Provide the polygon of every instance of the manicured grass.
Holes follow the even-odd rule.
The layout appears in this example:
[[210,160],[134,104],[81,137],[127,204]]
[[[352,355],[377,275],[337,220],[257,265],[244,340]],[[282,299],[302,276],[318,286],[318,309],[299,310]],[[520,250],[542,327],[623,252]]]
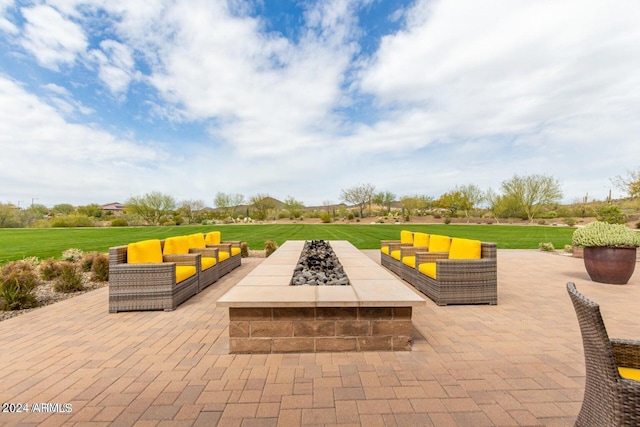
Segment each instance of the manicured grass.
[[152,238],[160,238],[221,229],[223,240],[240,240],[248,242],[250,249],[263,249],[265,240],[275,240],[279,245],[288,240],[309,240],[313,239],[336,240],[347,240],[360,249],[375,249],[380,247],[380,239],[398,239],[400,230],[405,229],[415,231],[496,242],[501,249],[537,249],[540,242],[551,242],[558,250],[571,243],[573,228],[552,226],[429,224],[416,225],[406,224],[249,224],[243,225],[148,227],[129,227],[33,229],[0,229],[0,264],[10,261],[32,256],[42,259],[52,257],[59,258],[64,250],[71,248],[78,248],[84,251],[94,251],[107,252],[109,247]]

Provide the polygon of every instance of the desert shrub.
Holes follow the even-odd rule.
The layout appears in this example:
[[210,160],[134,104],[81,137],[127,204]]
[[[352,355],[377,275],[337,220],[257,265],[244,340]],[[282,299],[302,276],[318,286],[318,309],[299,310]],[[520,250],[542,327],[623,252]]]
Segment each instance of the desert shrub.
[[543,219],[539,219],[537,223],[540,225],[545,225],[546,223],[547,222]]
[[640,229],[640,221],[635,224],[635,225],[637,229]]
[[89,217],[85,215],[72,214],[70,215],[66,215],[55,217],[51,222],[52,227],[93,227],[93,221]]
[[348,220],[353,220],[355,218],[354,214],[350,212],[347,216]]
[[84,254],[82,250],[75,248],[71,248],[66,250],[62,253],[62,258],[64,261],[68,261],[73,262],[81,260]]
[[320,214],[320,218],[323,224],[324,223],[331,223],[332,221],[332,215],[329,213],[325,213],[327,212]]
[[576,222],[577,221],[573,218],[564,218],[564,223],[571,227],[575,226]]
[[100,282],[108,281],[109,277],[109,260],[107,255],[98,253],[94,256],[91,268],[92,277],[90,278],[94,281],[102,281]]
[[56,278],[60,275],[62,271],[62,267],[60,263],[53,258],[48,259],[43,261],[39,266],[40,277],[44,280],[52,280]]
[[241,242],[241,258],[245,258],[249,257],[249,250],[248,243],[246,242]]
[[568,253],[572,253],[573,251],[573,246],[571,245],[565,245],[564,248],[564,252]]
[[69,261],[61,262],[62,266],[62,271],[59,277],[54,281],[53,289],[57,292],[70,293],[80,291],[84,289],[82,281],[82,275],[79,270],[78,266],[74,263]]
[[268,241],[265,241],[265,253],[266,257],[268,257],[274,252],[277,250],[278,246],[276,242],[270,240],[266,240]]
[[626,217],[621,211],[619,207],[615,205],[602,205],[597,210],[597,220],[605,222],[611,224],[622,224],[626,222]]
[[86,272],[92,271],[91,270],[95,257],[100,254],[97,252],[91,252],[89,253],[85,253],[79,261],[79,264],[81,271]]
[[33,307],[37,305],[37,301],[34,294],[34,290],[41,283],[35,269],[29,262],[19,261],[14,261],[4,265],[0,270],[0,309],[5,310],[18,310]]
[[541,242],[543,243],[539,243],[539,247],[538,247],[540,251],[548,251],[550,252],[556,250],[551,242]]
[[450,224],[451,222],[451,217],[447,216],[446,216],[444,220],[444,224]]
[[125,227],[129,225],[127,221],[125,219],[121,218],[115,218],[117,219],[113,219],[110,224],[112,228],[113,227]]

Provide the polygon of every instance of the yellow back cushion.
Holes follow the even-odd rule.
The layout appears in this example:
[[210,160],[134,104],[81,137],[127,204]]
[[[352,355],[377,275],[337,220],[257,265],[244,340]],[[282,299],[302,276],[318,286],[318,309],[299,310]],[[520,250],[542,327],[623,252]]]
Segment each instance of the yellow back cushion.
[[413,246],[416,247],[425,247],[429,246],[430,235],[425,233],[416,232],[415,234],[414,232],[414,239]]
[[196,233],[188,236],[189,240],[189,248],[205,248],[205,244],[204,235],[203,233]]
[[449,253],[449,259],[481,259],[481,243],[479,240],[475,240],[459,238],[452,238],[451,245]]
[[219,231],[213,231],[208,233],[205,237],[205,240],[206,244],[220,244],[221,242],[221,232]]
[[163,261],[160,240],[156,239],[143,241],[129,244],[127,248],[127,263],[133,264],[148,263],[160,263]]
[[185,254],[189,253],[189,236],[179,236],[177,237],[171,237],[166,239],[164,245],[163,253],[166,255],[171,254]]
[[401,243],[413,244],[413,232],[406,230],[402,230],[400,233],[400,239]]
[[449,252],[451,241],[450,237],[446,236],[438,235],[430,235],[429,248],[429,252]]

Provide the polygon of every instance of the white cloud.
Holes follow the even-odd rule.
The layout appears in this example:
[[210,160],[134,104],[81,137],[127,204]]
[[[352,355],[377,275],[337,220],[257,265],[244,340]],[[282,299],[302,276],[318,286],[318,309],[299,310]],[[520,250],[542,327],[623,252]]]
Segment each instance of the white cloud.
[[100,42],[100,46],[101,50],[92,50],[89,55],[97,62],[99,69],[98,76],[110,90],[113,94],[118,95],[127,91],[130,83],[136,74],[140,74],[135,70],[135,62],[133,58],[133,52],[130,47],[117,41],[108,39]]
[[24,37],[21,42],[22,46],[33,55],[42,66],[54,70],[58,70],[60,64],[73,64],[79,54],[84,53],[87,45],[86,36],[81,26],[64,16],[55,9],[47,5],[37,5],[32,7],[20,9],[26,21],[24,31]]
[[[38,197],[41,203],[57,203],[63,200],[84,200],[88,203],[98,195],[119,198],[130,193],[137,183],[150,184],[155,170],[154,164],[164,162],[168,156],[160,149],[139,143],[119,139],[89,125],[67,123],[59,112],[30,93],[13,80],[0,75],[0,139],[0,179],[3,183],[2,198],[24,200],[24,197]],[[82,194],[76,194],[73,189],[82,187]]]
[[4,31],[10,34],[15,34],[18,32],[18,28],[7,18],[7,10],[13,6],[13,0],[0,0],[0,31]]

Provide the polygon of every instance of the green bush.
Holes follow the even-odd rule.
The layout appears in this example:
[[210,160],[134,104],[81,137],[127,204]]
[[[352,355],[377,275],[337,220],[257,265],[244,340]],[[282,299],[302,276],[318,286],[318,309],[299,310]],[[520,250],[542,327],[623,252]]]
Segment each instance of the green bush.
[[35,269],[30,263],[22,261],[13,261],[3,266],[0,270],[0,309],[5,310],[16,310],[34,307],[38,304],[34,294],[35,288],[41,284]]
[[60,275],[62,271],[62,267],[60,263],[53,258],[49,258],[49,259],[42,261],[39,267],[40,275],[42,279],[47,281],[52,280],[56,278]]
[[329,213],[325,213],[327,212],[320,214],[320,218],[323,224],[324,223],[331,223],[332,221],[332,215]]
[[75,248],[71,248],[66,250],[62,253],[62,259],[65,261],[75,262],[76,261],[80,261],[84,255],[83,251],[80,249]]
[[241,242],[241,258],[245,258],[249,257],[249,250],[248,243],[246,242]]
[[276,242],[270,240],[266,240],[268,241],[265,241],[265,253],[266,257],[268,257],[279,248]]
[[575,226],[576,222],[577,221],[573,218],[564,218],[564,223],[571,227]]
[[94,225],[92,220],[88,216],[84,215],[70,214],[72,215],[66,215],[54,217],[51,223],[51,227],[91,227]]
[[121,218],[115,218],[117,219],[113,219],[110,224],[112,228],[113,227],[126,227],[129,225],[127,221],[125,219]]
[[626,217],[621,211],[619,207],[614,205],[602,205],[597,210],[597,220],[611,224],[622,224],[626,222]]
[[108,281],[109,277],[109,260],[107,255],[99,253],[97,253],[93,259],[93,262],[91,268],[92,277],[90,278],[94,281],[98,281],[103,282]]
[[62,271],[59,277],[55,280],[53,288],[56,292],[68,293],[77,292],[83,290],[84,288],[82,281],[82,275],[79,270],[77,265],[72,262],[66,261],[61,263],[62,265]]
[[540,251],[548,251],[550,252],[555,250],[554,245],[550,242],[542,242],[544,243],[539,243],[539,247],[538,247]]

